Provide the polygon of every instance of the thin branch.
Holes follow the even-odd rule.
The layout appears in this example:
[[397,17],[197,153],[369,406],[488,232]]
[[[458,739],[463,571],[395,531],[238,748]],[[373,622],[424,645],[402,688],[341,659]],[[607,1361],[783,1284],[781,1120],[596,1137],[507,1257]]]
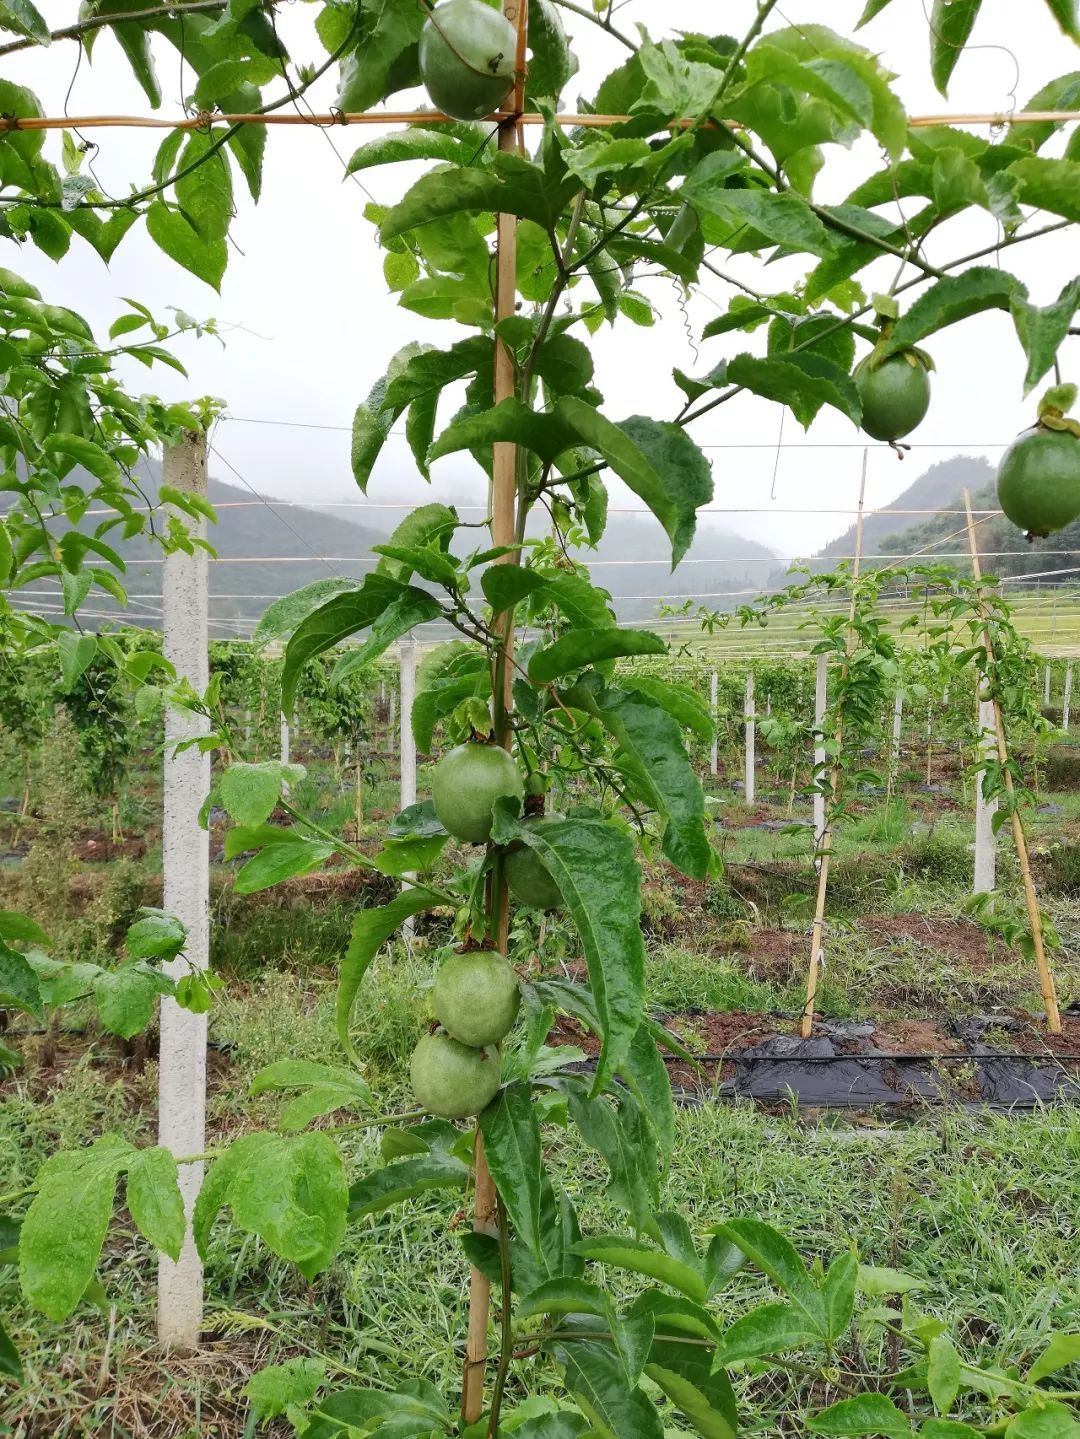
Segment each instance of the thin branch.
[[625,34],[616,28],[612,23],[609,14],[602,16],[573,2],[573,0],[554,0],[559,7],[586,19],[607,33],[631,52],[636,53],[638,46]]
[[[111,13],[95,16],[50,32],[49,40],[81,39],[83,35],[114,24],[128,24],[157,19],[172,19],[190,13],[207,13],[226,9],[227,0],[190,0],[190,3],[181,3],[119,13]],[[37,47],[42,43],[30,37],[0,45],[0,57],[27,49]]]

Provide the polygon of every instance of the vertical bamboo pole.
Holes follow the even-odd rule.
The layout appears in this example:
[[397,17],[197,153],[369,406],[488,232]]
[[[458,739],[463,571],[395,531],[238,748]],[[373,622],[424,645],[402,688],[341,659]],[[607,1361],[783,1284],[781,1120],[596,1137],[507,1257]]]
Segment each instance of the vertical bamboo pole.
[[[490,1307],[490,1282],[475,1266],[471,1271],[468,1330],[462,1389],[462,1417],[467,1424],[476,1423],[483,1415]],[[517,445],[501,442],[493,445],[491,538],[493,546],[511,545],[515,541],[518,455]],[[516,81],[508,116],[499,123],[498,142],[499,151],[514,152],[522,145],[522,132],[517,118],[523,109],[528,13],[528,0],[503,0],[503,14],[517,29]],[[495,322],[514,315],[516,299],[517,219],[502,212],[496,216]],[[477,1128],[473,1231],[491,1236],[497,1234],[497,1193],[486,1162],[481,1134]],[[504,715],[495,740],[509,750],[513,734],[507,721],[512,703],[513,612],[509,612],[501,629],[504,661],[498,668],[502,677],[501,705],[496,695],[496,714]],[[515,360],[499,335],[495,335],[494,398],[496,404],[516,394]],[[498,947],[504,955],[508,947],[509,908],[504,882],[500,881],[503,893],[493,896],[499,912]]]
[[753,670],[749,669],[746,674],[744,709],[744,735],[745,753],[744,776],[744,798],[746,806],[754,806],[756,794],[756,736],[754,678]]
[[[821,781],[825,773],[826,758],[824,728],[824,722],[827,704],[827,655],[823,653],[816,656],[815,683],[814,723],[815,734],[814,767],[815,784]],[[821,850],[825,828],[825,795],[815,791],[813,798],[813,821],[815,853]]]
[[[811,1036],[819,975],[824,959],[822,943],[824,924],[824,913],[831,853],[832,827],[826,816],[820,837],[817,897],[812,932],[806,996],[799,1033],[804,1039]],[[841,672],[846,677],[851,648],[851,627],[854,621],[856,608],[855,588],[860,572],[868,449],[864,449],[863,453],[857,513],[854,555],[852,567],[852,592],[849,610],[849,626],[845,647],[845,662]],[[839,764],[834,761],[830,777],[830,800],[835,805],[839,789]],[[838,718],[835,737],[838,747],[842,740],[842,718]]]
[[[1012,833],[1023,880],[1027,913],[1035,952],[1036,963],[1049,1031],[1055,1034],[1061,1033],[1061,1023],[1053,976],[1046,956],[1041,917],[1030,867],[1025,830],[1019,811],[1013,807],[1011,815]],[[983,643],[988,662],[994,664],[994,652],[989,617],[982,594],[982,574],[969,493],[965,487],[964,494],[968,539],[974,577],[977,588],[977,601],[983,629]],[[1008,756],[1003,719],[997,698],[992,696],[993,725],[998,761],[1002,769],[1003,781],[1011,802],[1014,790],[1014,780],[1008,768]]]

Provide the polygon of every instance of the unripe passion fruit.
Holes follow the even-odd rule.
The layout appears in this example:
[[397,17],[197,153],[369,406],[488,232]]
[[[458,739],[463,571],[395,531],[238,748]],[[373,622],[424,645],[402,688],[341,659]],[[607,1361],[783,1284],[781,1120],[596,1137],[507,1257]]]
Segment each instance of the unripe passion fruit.
[[490,835],[494,802],[504,796],[522,800],[524,793],[522,776],[515,762],[507,752],[498,746],[471,742],[457,746],[439,761],[433,778],[432,795],[436,815],[447,831],[457,838],[476,843],[486,842]]
[[495,1051],[470,1048],[442,1032],[424,1036],[414,1050],[411,1062],[411,1082],[416,1099],[425,1112],[447,1119],[465,1119],[480,1113],[491,1102],[499,1088],[501,1077],[500,1059]]
[[451,956],[440,968],[433,988],[432,1003],[435,1017],[454,1039],[465,1045],[480,1048],[500,1042],[513,1026],[520,1003],[520,992],[516,974],[504,956],[492,950],[474,950]]
[[895,441],[910,433],[925,417],[930,403],[930,381],[923,358],[913,350],[905,350],[874,365],[874,355],[866,357],[855,369],[854,377],[863,405],[862,430],[876,440]]
[[997,476],[997,497],[1006,516],[1032,538],[1040,538],[1065,527],[1080,516],[1080,440],[1070,430],[1056,430],[1037,423],[1018,437],[1003,456]]
[[502,13],[479,0],[445,0],[431,14],[422,28],[419,44],[419,65],[423,83],[435,107],[453,117],[466,120],[481,119],[499,108],[513,84],[517,43],[515,30]]
[[[507,853],[504,872],[510,893],[517,904],[530,908],[546,910],[563,908],[563,897],[552,876],[534,851],[523,843],[515,843]],[[560,821],[565,816],[553,812],[549,815],[536,817]]]

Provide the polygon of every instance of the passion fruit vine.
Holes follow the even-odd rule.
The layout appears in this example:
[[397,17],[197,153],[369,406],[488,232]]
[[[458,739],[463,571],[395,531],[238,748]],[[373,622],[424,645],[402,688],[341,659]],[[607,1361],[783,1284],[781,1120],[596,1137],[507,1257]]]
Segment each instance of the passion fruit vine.
[[410,1074],[413,1091],[422,1108],[428,1113],[445,1119],[465,1119],[480,1113],[491,1101],[499,1089],[501,1078],[501,1062],[496,1050],[471,1048],[444,1032],[424,1036],[413,1051]]
[[453,748],[439,761],[433,777],[432,796],[435,813],[446,830],[456,838],[474,843],[485,843],[490,836],[493,819],[493,807],[498,798],[509,797],[521,801],[524,795],[522,776],[515,762],[505,750],[493,744],[469,742]]
[[520,1003],[520,992],[516,974],[504,956],[493,950],[473,950],[453,955],[443,963],[437,975],[432,994],[432,1007],[436,1019],[455,1040],[477,1049],[496,1044],[504,1038],[514,1023]]
[[1033,540],[1064,528],[1080,517],[1080,421],[1068,418],[1065,412],[1076,402],[1076,386],[1063,385],[1052,388],[1042,399],[1036,424],[1019,435],[1002,458],[997,477],[998,500],[1007,518]]
[[502,13],[479,0],[445,0],[432,11],[422,29],[419,42],[419,64],[422,81],[434,105],[444,113],[462,120],[480,120],[499,108],[513,85],[517,41],[515,30]]

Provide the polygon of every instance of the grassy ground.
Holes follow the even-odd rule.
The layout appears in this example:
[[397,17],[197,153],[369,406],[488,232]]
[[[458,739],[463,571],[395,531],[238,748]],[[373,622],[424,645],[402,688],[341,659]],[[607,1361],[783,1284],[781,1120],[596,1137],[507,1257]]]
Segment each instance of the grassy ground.
[[[697,1234],[726,1216],[757,1214],[787,1231],[806,1254],[827,1257],[854,1243],[867,1263],[900,1266],[925,1283],[917,1302],[945,1318],[965,1355],[1018,1363],[1052,1330],[1080,1330],[1080,1112],[1063,1106],[1015,1117],[935,1108],[901,1122],[874,1115],[841,1120],[710,1102],[678,1112],[678,1140],[663,1202],[686,1212]],[[266,1362],[306,1352],[326,1356],[332,1377],[386,1382],[421,1373],[452,1393],[458,1384],[467,1269],[456,1235],[456,1198],[436,1195],[353,1226],[333,1268],[314,1285],[222,1221],[215,1230],[207,1276],[208,1347],[194,1360],[165,1360],[153,1343],[153,1257],[123,1224],[108,1239],[103,1269],[109,1312],[82,1307],[75,1322],[56,1327],[26,1309],[11,1269],[0,1267],[0,1310],[27,1360],[25,1389],[0,1391],[0,1412],[21,1439],[74,1435],[241,1439],[248,1417],[241,1389],[249,1374]],[[912,785],[888,808],[873,799],[839,838],[829,904],[828,963],[819,997],[822,1014],[890,1019],[1017,1009],[1037,1013],[1040,995],[1030,965],[962,914],[970,886],[971,815],[958,796],[920,795]],[[645,873],[649,999],[659,1012],[797,1010],[802,1001],[813,874],[808,837],[745,825],[787,818],[785,802],[748,815],[735,792],[718,790],[724,823],[714,833],[729,865],[725,883],[697,887],[658,867]],[[215,881],[214,961],[229,983],[212,1014],[211,1142],[272,1122],[278,1102],[247,1093],[255,1071],[278,1058],[334,1059],[333,973],[356,905],[380,896],[337,881],[303,881],[263,897],[237,898],[219,873]],[[107,1131],[153,1142],[156,1074],[95,1028],[92,1015],[74,1016],[54,1066],[40,1066],[40,1036],[16,1035],[27,1064],[0,1088],[0,1188],[19,1189],[49,1152]],[[37,835],[37,852],[0,873],[0,906],[27,901],[76,954],[101,953],[153,889],[154,851],[119,862],[73,861],[68,848]],[[425,1022],[427,995],[444,935],[423,928],[412,953],[398,946],[378,962],[361,993],[355,1029],[369,1078],[388,1112],[408,1104],[404,1059]],[[1031,832],[1046,905],[1064,943],[1056,961],[1062,1004],[1080,997],[1080,792],[1044,792]],[[548,1156],[591,1226],[615,1225],[600,1164],[573,1136],[555,1131]],[[798,1433],[804,1390],[746,1378],[741,1391],[747,1429]],[[341,825],[351,822],[351,797],[323,766],[306,796]],[[556,917],[546,927],[542,963],[554,972],[578,958],[573,936]],[[345,1140],[352,1175],[377,1162],[377,1134],[358,1130]],[[365,792],[368,816],[393,809],[393,778],[384,771]],[[1004,839],[1000,856],[1001,906],[1018,907],[1015,869]],[[723,1300],[727,1318],[743,1312],[762,1286],[748,1275]],[[534,960],[535,937],[522,931],[516,959]],[[554,1376],[525,1366],[530,1387],[544,1390]],[[861,1357],[870,1371],[883,1362],[871,1344]]]

